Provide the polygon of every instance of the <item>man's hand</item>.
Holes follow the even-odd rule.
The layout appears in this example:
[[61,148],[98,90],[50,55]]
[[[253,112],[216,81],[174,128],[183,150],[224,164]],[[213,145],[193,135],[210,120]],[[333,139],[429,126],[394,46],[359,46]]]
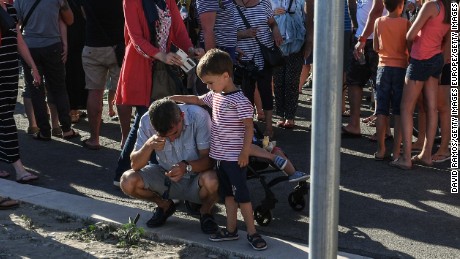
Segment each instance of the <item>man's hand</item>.
[[153,149],[158,151],[163,150],[166,140],[166,139],[157,135],[153,135],[153,136],[149,138],[146,144]]
[[61,54],[61,59],[64,64],[66,63],[68,54],[68,48],[67,44],[63,44],[63,50]]
[[38,69],[35,67],[33,68],[32,69],[33,82],[34,86],[38,87],[42,82],[42,78],[39,73]]
[[171,181],[176,182],[180,181],[185,174],[186,170],[184,165],[182,164],[184,163],[179,163],[175,165],[173,165],[173,166],[169,172],[165,173],[166,176],[170,178]]
[[365,42],[360,42],[358,41],[354,48],[353,54],[355,59],[358,60],[359,58],[360,53],[363,53],[364,52],[364,48],[366,44]]
[[279,8],[275,8],[274,11],[274,15],[281,15],[286,13],[286,10],[284,8],[278,7]]

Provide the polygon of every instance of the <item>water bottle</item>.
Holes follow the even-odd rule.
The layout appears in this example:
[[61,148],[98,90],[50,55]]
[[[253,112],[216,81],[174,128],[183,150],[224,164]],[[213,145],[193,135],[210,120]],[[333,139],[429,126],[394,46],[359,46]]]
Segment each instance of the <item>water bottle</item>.
[[362,65],[366,64],[366,61],[364,51],[363,51],[359,52],[359,54],[358,61],[360,65]]

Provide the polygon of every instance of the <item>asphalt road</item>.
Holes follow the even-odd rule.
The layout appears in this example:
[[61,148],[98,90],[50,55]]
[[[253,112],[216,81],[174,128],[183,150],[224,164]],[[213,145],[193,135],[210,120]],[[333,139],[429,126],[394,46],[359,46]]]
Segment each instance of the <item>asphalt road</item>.
[[[359,139],[343,139],[341,145],[340,194],[339,209],[339,250],[356,254],[380,258],[460,258],[460,194],[450,194],[450,183],[449,162],[430,167],[417,166],[412,171],[403,171],[389,166],[388,162],[376,162],[372,157],[377,145],[368,140],[376,129],[363,126],[364,137]],[[37,173],[41,178],[35,185],[133,207],[133,217],[137,209],[154,207],[149,203],[129,198],[111,184],[120,148],[120,132],[118,123],[109,120],[105,104],[103,123],[101,129],[101,144],[105,147],[97,152],[83,148],[80,139],[66,140],[54,138],[51,142],[36,141],[26,134],[27,123],[22,103],[18,101],[16,118],[18,126],[22,160],[28,169]],[[260,232],[303,243],[308,243],[309,219],[309,195],[305,197],[307,201],[306,207],[299,212],[293,210],[288,203],[288,196],[293,190],[295,184],[281,183],[271,188],[279,202],[272,211],[273,219],[269,226],[257,226]],[[297,125],[294,130],[275,129],[277,142],[287,153],[298,169],[308,172],[310,160],[310,142],[312,137],[307,129],[311,115],[311,104],[306,100],[310,91],[305,90],[300,97],[296,121]],[[249,181],[253,201],[256,207],[265,196],[260,183],[256,179]],[[87,118],[74,126],[79,130],[83,139],[89,136]],[[221,225],[225,225],[225,212],[222,205],[218,205],[216,220]],[[181,217],[190,217],[185,207],[181,205],[175,215]],[[361,116],[367,116],[372,114],[365,104]],[[12,170],[12,168],[2,163],[0,169]],[[273,178],[279,174],[266,174],[267,178]],[[239,228],[244,228],[244,223],[240,221]],[[144,222],[148,219],[139,219]]]

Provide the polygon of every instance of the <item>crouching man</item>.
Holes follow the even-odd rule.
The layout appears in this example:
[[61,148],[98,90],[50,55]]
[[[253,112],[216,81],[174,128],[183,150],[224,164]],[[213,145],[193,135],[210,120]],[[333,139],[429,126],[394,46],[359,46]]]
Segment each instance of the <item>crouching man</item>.
[[[166,221],[176,210],[175,205],[171,199],[187,200],[202,205],[200,211],[201,215],[200,219],[202,231],[207,234],[215,233],[218,227],[211,213],[212,208],[218,199],[218,182],[216,174],[213,170],[213,161],[209,158],[211,123],[210,115],[201,107],[189,105],[178,105],[169,99],[161,99],[156,101],[149,107],[149,111],[142,117],[134,150],[131,155],[131,163],[132,169],[125,172],[121,178],[120,186],[124,193],[135,198],[151,201],[157,205],[151,218],[147,223],[148,227],[157,227],[163,225]],[[150,162],[152,153],[156,154],[157,165]]]

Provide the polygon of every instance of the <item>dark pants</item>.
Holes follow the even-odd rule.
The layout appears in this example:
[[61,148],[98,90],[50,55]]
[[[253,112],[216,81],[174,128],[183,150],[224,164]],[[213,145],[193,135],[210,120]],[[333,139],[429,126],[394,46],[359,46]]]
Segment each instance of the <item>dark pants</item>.
[[263,70],[259,71],[258,76],[257,74],[257,79],[250,79],[249,84],[242,85],[242,90],[245,96],[250,100],[253,105],[254,103],[254,93],[257,82],[257,86],[261,98],[263,110],[269,111],[273,110],[273,100],[271,83],[272,81],[272,71],[270,67],[265,66]]
[[31,48],[30,52],[35,63],[39,71],[40,75],[44,76],[46,82],[37,87],[33,85],[33,79],[30,68],[23,62],[25,82],[27,88],[29,88],[34,109],[35,117],[42,136],[47,137],[51,137],[51,127],[49,122],[48,109],[46,103],[46,96],[49,95],[49,102],[55,104],[62,129],[65,133],[71,129],[71,121],[69,113],[70,109],[69,100],[65,82],[65,67],[61,59],[62,47],[62,43],[58,43],[42,48]]
[[[119,182],[121,177],[123,173],[131,168],[131,164],[130,155],[134,148],[137,138],[137,133],[139,126],[141,118],[148,110],[148,107],[144,106],[136,106],[136,114],[135,119],[122,150],[118,160],[117,168],[116,168],[114,180]],[[151,158],[151,162],[156,164],[157,163],[156,159],[155,152],[153,152]]]

